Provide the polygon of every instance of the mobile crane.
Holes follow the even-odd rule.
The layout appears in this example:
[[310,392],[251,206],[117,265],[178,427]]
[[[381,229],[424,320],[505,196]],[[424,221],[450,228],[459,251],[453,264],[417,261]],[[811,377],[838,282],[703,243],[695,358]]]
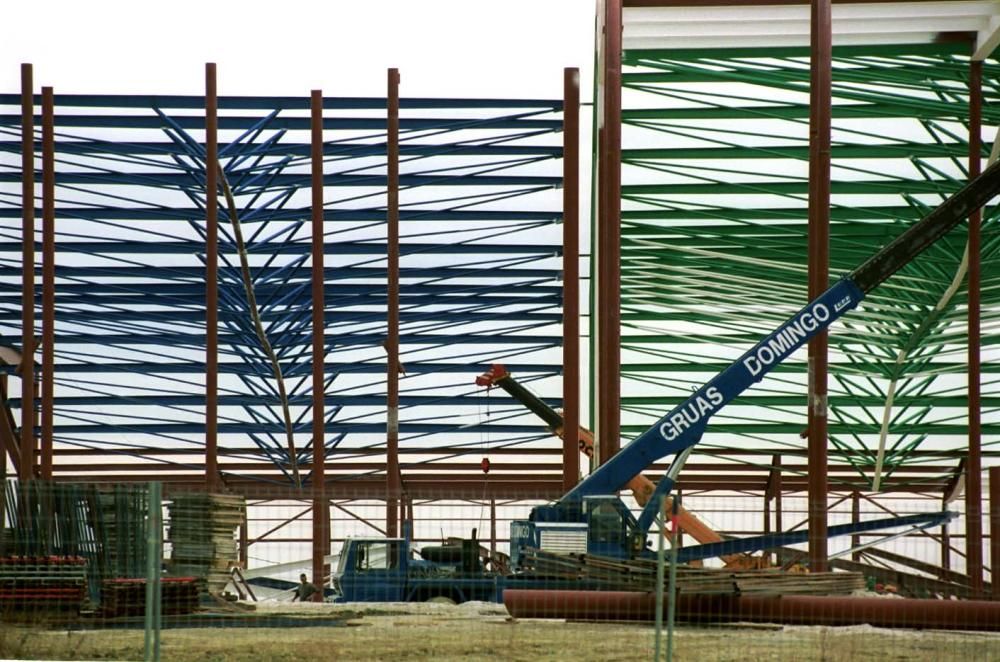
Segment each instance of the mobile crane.
[[[646,539],[663,497],[669,494],[694,445],[700,441],[710,418],[812,338],[860,303],[865,296],[994,197],[1000,190],[1000,162],[993,165],[808,304],[622,449],[552,505],[534,507],[527,521],[511,522],[511,558],[516,567],[521,549],[547,547],[621,557],[648,554]],[[805,542],[808,532],[800,531],[737,539],[685,548],[680,555],[681,561]],[[631,479],[655,461],[671,454],[675,455],[665,476],[660,480],[637,519],[615,494]],[[949,520],[954,514],[946,511],[829,527],[829,536],[908,525],[926,528]]]
[[[495,363],[475,380],[476,385],[489,388],[499,387],[545,422],[550,432],[563,439],[564,421],[561,415],[544,401],[517,381],[503,364]],[[691,512],[679,505],[676,521],[679,527],[701,544],[722,542],[723,538]],[[655,483],[639,472],[624,485],[632,491],[633,497],[640,507],[645,506],[655,490]],[[756,557],[740,554],[729,554],[721,557],[727,568],[746,569],[764,567],[767,562],[765,557]],[[594,457],[594,433],[580,425],[578,435],[580,452],[589,459]],[[668,496],[664,505],[665,509],[671,510],[673,500]]]
[[[668,495],[693,448],[706,429],[709,419],[809,340],[859,304],[864,297],[1000,192],[1000,161],[972,181],[795,314],[585,478],[554,504],[534,507],[527,520],[511,522],[511,560],[516,571],[525,548],[573,551],[623,558],[652,555],[646,540],[663,498]],[[500,600],[505,588],[523,587],[532,580],[521,576],[484,573],[471,553],[459,554],[457,566],[419,567],[401,561],[411,556],[408,538],[372,541],[348,540],[341,554],[341,565],[334,577],[334,586],[341,590],[337,601],[423,599],[449,590],[453,600],[478,599]],[[684,547],[676,556],[680,563],[806,542],[808,531],[792,531]],[[954,513],[943,511],[830,526],[826,534],[831,537],[899,527],[929,528],[946,522]],[[616,493],[655,461],[673,453],[675,457],[636,518]],[[389,545],[378,557],[389,560],[372,567],[368,560],[375,557],[373,545]]]

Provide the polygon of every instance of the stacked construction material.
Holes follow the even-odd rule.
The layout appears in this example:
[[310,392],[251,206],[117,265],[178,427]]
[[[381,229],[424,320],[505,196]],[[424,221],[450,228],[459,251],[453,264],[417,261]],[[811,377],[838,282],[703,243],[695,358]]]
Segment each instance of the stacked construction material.
[[[132,616],[145,614],[146,579],[113,579],[102,582],[102,595],[101,614],[106,617]],[[160,579],[162,612],[167,615],[190,614],[197,610],[199,598],[198,581],[195,577],[169,577]]]
[[149,491],[147,485],[114,485],[102,489],[96,496],[96,503],[99,537],[103,542],[104,555],[102,560],[105,566],[102,577],[131,578],[142,577],[146,575],[147,536],[149,501]]
[[[774,569],[734,571],[727,569],[693,568],[679,565],[676,570],[676,591],[685,594],[720,595],[824,595],[847,594],[864,587],[864,576],[859,572],[792,573]],[[587,554],[559,554],[529,548],[522,557],[523,572],[540,580],[577,580],[589,588],[607,591],[654,591],[656,586],[656,561],[647,559],[622,560]]]
[[174,576],[192,576],[198,578],[202,593],[219,596],[230,579],[230,567],[238,563],[238,549],[234,534],[237,527],[244,521],[245,499],[241,496],[197,493],[182,493],[173,496],[168,506],[170,520],[168,538],[171,545],[171,558],[168,565],[169,573]]
[[0,616],[16,615],[25,612],[57,612],[78,614],[86,598],[87,580],[87,563],[85,558],[74,556],[0,556]]
[[0,527],[4,533],[0,538],[0,556],[13,555],[35,557],[81,557],[86,559],[87,583],[90,601],[100,602],[99,590],[102,580],[109,577],[141,577],[146,573],[146,525],[148,514],[148,487],[144,485],[129,485],[101,486],[31,480],[25,482],[7,481],[3,486],[3,499],[6,509],[6,527]]

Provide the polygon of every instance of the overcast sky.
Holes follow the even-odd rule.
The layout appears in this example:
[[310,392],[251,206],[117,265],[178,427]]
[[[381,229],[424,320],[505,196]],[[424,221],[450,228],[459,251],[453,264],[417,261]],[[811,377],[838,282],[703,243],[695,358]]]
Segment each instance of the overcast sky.
[[203,93],[203,62],[218,62],[219,94],[290,95],[321,87],[328,96],[383,95],[386,67],[401,68],[403,96],[486,96],[551,98],[561,96],[562,67],[575,66],[581,68],[583,90],[589,90],[593,60],[594,1],[586,0],[358,0],[343,1],[175,0],[164,2],[109,0],[35,0],[4,3],[4,28],[0,46],[0,88],[11,93],[19,89],[19,62],[33,62],[36,86],[52,85],[57,93]]

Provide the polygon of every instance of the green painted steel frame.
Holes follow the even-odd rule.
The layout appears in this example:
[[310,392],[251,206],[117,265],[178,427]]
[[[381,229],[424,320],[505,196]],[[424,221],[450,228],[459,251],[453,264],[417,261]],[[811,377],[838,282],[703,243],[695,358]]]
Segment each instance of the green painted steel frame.
[[[622,247],[622,432],[633,437],[708,375],[805,301],[809,74],[808,49],[626,51],[623,60]],[[966,44],[834,48],[831,243],[831,273],[836,277],[958,187],[966,174],[968,105]],[[895,379],[895,399],[889,412],[883,489],[919,489],[920,483],[944,477],[907,474],[906,467],[941,461],[915,452],[964,448],[967,416],[964,351],[965,285],[939,310],[935,309],[959,270],[966,239],[962,230],[894,278],[830,337],[831,461],[848,463],[870,480],[890,383]],[[804,448],[806,366],[803,352],[714,420],[698,452],[724,448],[787,450]],[[983,226],[983,447],[1000,444],[1000,381],[990,360],[1000,339],[1000,228],[996,206],[986,209]],[[984,63],[983,126],[1000,125],[996,62]],[[986,158],[993,135],[984,136]]]

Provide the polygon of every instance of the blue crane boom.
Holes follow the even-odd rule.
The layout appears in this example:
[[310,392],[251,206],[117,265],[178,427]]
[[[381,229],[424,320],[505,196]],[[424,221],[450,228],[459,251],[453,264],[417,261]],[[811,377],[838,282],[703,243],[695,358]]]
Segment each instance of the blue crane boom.
[[1000,191],[1000,163],[996,163],[880,250],[868,260],[799,311],[631,442],[561,498],[559,504],[567,505],[579,502],[587,496],[614,494],[629,480],[657,460],[671,454],[677,454],[667,475],[658,483],[655,495],[649,501],[638,519],[639,530],[647,531],[655,516],[659,496],[670,491],[690,450],[700,439],[711,417],[758,381],[814,336],[859,304],[867,294],[984,205]]

